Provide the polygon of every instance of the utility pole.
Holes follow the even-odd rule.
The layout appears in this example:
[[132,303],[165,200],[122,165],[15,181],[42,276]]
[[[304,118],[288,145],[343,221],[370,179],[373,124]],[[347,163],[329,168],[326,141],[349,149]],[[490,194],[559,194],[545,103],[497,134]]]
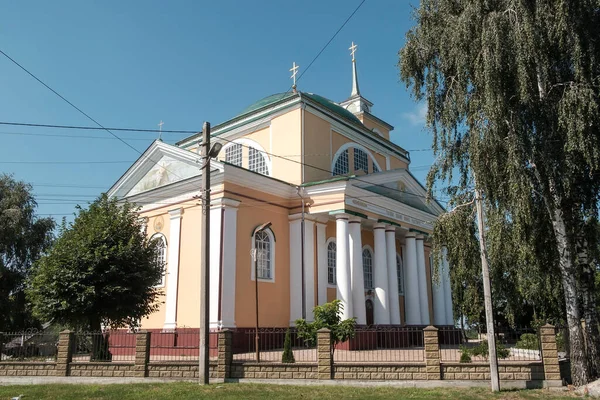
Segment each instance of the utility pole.
[[487,254],[487,249],[485,240],[484,219],[484,213],[482,201],[482,195],[480,190],[475,188],[475,198],[477,213],[477,219],[479,234],[480,251],[482,266],[482,270],[484,293],[484,301],[486,318],[487,334],[487,341],[488,341],[492,391],[497,392],[500,390],[495,336],[494,323],[491,294],[491,289],[489,273],[489,268]]
[[202,135],[201,153],[202,182],[201,195],[202,205],[201,228],[201,241],[200,245],[202,250],[200,273],[200,319],[199,324],[200,328],[199,351],[199,375],[200,383],[206,385],[209,383],[209,312],[209,291],[208,291],[210,275],[210,197],[210,155],[212,151],[210,147],[210,123],[204,121]]

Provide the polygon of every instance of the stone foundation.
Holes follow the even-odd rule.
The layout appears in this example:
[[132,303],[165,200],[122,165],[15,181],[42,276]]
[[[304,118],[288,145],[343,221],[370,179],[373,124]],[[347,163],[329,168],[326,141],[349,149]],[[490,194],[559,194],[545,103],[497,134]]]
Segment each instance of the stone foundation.
[[[490,380],[490,368],[488,363],[441,363],[441,378],[444,380]],[[536,381],[544,381],[544,365],[540,362],[516,362],[509,364],[500,364],[498,367],[500,380],[513,380]]]
[[427,380],[427,367],[423,364],[409,364],[382,365],[380,364],[371,366],[352,364],[346,364],[336,363],[333,367],[333,379],[340,379],[375,380]]
[[0,377],[5,376],[57,376],[56,363],[44,362],[25,362],[21,363],[15,362],[0,362]]
[[291,363],[292,364],[276,363],[233,363],[231,367],[231,378],[237,379],[241,378],[260,379],[318,379],[318,368],[317,364]]

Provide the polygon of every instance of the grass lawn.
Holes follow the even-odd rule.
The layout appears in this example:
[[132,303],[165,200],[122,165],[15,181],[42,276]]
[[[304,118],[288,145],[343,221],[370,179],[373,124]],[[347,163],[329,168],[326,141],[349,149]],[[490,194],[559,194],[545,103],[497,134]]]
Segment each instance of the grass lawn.
[[574,398],[567,393],[541,390],[506,391],[494,396],[485,388],[457,388],[423,389],[383,387],[379,388],[370,387],[366,388],[335,386],[296,386],[253,384],[212,384],[208,387],[202,387],[193,383],[178,382],[178,383],[92,385],[63,384],[20,386],[0,386],[0,400],[8,399],[23,394],[23,400],[62,399],[66,400],[99,399],[246,399],[283,399],[287,400],[300,399],[442,399],[514,399],[551,399]]

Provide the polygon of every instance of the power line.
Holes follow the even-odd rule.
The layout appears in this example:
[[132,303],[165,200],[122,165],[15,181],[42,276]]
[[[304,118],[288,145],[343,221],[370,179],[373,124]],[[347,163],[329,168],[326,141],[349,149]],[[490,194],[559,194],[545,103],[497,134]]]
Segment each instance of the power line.
[[131,163],[134,161],[0,161],[0,164],[50,164],[48,165],[56,164],[60,165],[61,164],[67,165],[76,164],[108,164]]
[[[114,127],[106,128],[101,126],[97,127],[89,126],[60,125],[46,124],[23,123],[11,122],[0,122],[0,125],[21,126],[27,127],[50,128],[85,130],[99,130],[122,131],[132,132],[163,133],[193,134],[200,133],[196,130],[163,130],[131,128],[112,128]],[[61,96],[34,76],[34,78],[47,87],[60,97],[63,98]],[[0,52],[10,59],[12,61],[17,63],[13,60],[0,50]],[[33,75],[26,70],[18,64],[16,64],[20,67],[32,76]],[[81,112],[78,108],[77,110]]]
[[[29,133],[25,132],[0,132],[0,136],[1,135],[29,136],[46,137],[71,138],[82,139],[94,139],[113,140],[117,140],[113,137],[97,136],[92,136],[72,135],[50,134]],[[153,141],[153,138],[121,138],[125,140],[146,141]]]

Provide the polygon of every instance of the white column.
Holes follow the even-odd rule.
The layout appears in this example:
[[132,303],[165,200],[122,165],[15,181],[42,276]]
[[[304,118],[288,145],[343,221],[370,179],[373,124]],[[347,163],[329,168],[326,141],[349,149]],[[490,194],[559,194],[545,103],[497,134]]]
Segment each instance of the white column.
[[415,235],[412,233],[408,233],[405,238],[406,246],[406,251],[404,261],[405,276],[406,280],[405,285],[405,301],[406,325],[421,325],[421,315],[419,293],[419,283],[417,267],[417,252]]
[[[221,276],[221,291],[219,296],[221,304],[221,326],[225,328],[235,328],[235,305],[237,252],[236,248],[237,240],[237,207],[240,202],[235,200],[227,199],[223,199],[224,210],[223,221],[223,247],[222,261]],[[211,238],[211,242],[215,239]]]
[[302,318],[302,282],[301,259],[301,219],[295,219],[290,221],[289,250],[290,248],[290,288],[289,292],[290,298],[290,324],[293,326],[296,320]]
[[424,240],[423,236],[419,235],[416,239],[417,260],[417,264],[419,284],[419,294],[421,317],[421,324],[426,325],[430,325],[429,310],[429,304],[427,286],[427,282],[425,262],[424,247]]
[[314,221],[305,220],[304,239],[304,278],[306,321],[314,321],[313,310],[315,306],[315,290],[314,267],[314,252],[315,248],[314,243]]
[[386,249],[385,228],[384,224],[379,223],[374,225],[374,264],[373,268],[375,293],[374,301],[374,320],[375,324],[390,325],[390,315],[388,305],[388,284],[387,261]]
[[209,293],[210,302],[209,319],[210,328],[219,328],[219,302],[221,258],[221,226],[222,208],[219,203],[218,205],[211,205],[210,214],[210,258],[209,262],[210,276],[210,281],[207,289]]
[[326,224],[317,223],[317,259],[318,281],[318,304],[321,305],[327,303],[328,268],[328,262],[326,230]]
[[434,278],[434,271],[432,267],[432,271],[433,307],[434,321],[434,325],[447,325],[446,320],[445,298],[444,289],[444,266],[443,262],[440,262],[437,267],[437,279]]
[[349,247],[348,220],[349,216],[345,214],[340,214],[336,216],[336,263],[337,297],[343,306],[341,318],[344,320],[353,317],[353,305],[351,287],[351,278],[349,258]]
[[446,324],[454,326],[455,321],[453,316],[452,297],[450,277],[450,272],[449,274],[450,267],[447,258],[447,250],[445,247],[443,250],[443,255],[444,277],[443,281],[444,287],[445,304],[446,312]]
[[349,235],[350,260],[351,280],[351,285],[353,304],[354,318],[355,316],[357,325],[366,325],[366,310],[363,267],[362,256],[361,223],[360,218],[351,218],[349,222]]
[[181,220],[183,211],[182,207],[169,211],[170,217],[169,239],[168,243],[167,280],[165,312],[165,320],[163,330],[171,330],[176,328],[177,324],[176,320],[177,310],[178,284],[179,259],[180,247],[180,242]]
[[386,241],[387,268],[389,292],[389,304],[390,324],[395,325],[400,325],[401,323],[399,300],[398,283],[396,256],[396,251],[395,228],[392,226],[388,226],[385,231]]

